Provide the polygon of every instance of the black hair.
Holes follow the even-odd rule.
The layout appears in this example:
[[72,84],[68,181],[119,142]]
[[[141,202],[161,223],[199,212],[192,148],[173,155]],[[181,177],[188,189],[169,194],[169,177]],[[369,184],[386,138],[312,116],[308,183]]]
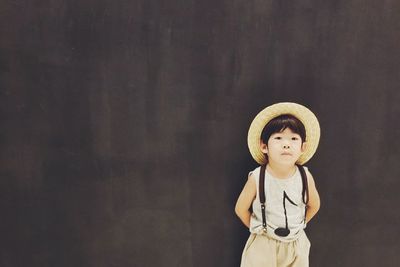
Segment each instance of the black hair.
[[261,135],[261,139],[264,144],[267,144],[269,139],[272,134],[282,132],[287,128],[291,129],[294,133],[299,134],[302,140],[302,143],[306,141],[306,133],[304,125],[299,119],[294,116],[290,114],[283,114],[270,120],[263,129]]

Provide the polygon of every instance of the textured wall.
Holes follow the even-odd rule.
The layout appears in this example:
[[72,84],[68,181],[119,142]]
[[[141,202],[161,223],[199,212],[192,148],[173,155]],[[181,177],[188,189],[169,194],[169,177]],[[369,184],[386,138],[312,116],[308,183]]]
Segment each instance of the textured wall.
[[278,101],[295,101],[309,106],[320,119],[322,135],[319,151],[307,165],[313,173],[321,195],[322,209],[306,230],[312,242],[310,266],[396,266],[399,259],[399,175],[400,130],[398,126],[400,94],[398,90],[400,79],[400,5],[398,1],[341,1],[180,0],[170,1],[139,0],[133,1],[76,0],[10,1],[0,2],[0,230],[0,265],[6,267],[147,266],[239,266],[240,255],[248,234],[234,214],[234,204],[250,170],[257,166],[247,151],[246,136],[251,119],[264,107]]

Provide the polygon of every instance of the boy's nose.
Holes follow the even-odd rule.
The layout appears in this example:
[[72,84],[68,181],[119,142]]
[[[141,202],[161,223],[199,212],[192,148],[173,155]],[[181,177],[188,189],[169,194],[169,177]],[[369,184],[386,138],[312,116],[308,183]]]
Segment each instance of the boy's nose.
[[281,141],[284,141],[282,142],[283,148],[287,149],[290,148],[290,144],[289,140],[285,139]]

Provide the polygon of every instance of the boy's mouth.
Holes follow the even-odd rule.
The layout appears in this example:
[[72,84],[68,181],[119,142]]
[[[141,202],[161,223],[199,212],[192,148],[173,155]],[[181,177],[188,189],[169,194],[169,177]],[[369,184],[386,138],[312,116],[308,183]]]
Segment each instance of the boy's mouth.
[[292,154],[288,152],[284,152],[280,155],[285,155],[292,156]]

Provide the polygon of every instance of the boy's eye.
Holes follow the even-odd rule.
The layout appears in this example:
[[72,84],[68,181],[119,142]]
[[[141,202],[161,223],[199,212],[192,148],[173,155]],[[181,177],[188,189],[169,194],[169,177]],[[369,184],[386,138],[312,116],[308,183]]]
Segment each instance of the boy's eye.
[[292,137],[292,140],[297,141],[295,140],[299,140],[300,139],[296,137]]
[[280,140],[281,140],[281,137],[279,136],[277,136],[273,139]]

